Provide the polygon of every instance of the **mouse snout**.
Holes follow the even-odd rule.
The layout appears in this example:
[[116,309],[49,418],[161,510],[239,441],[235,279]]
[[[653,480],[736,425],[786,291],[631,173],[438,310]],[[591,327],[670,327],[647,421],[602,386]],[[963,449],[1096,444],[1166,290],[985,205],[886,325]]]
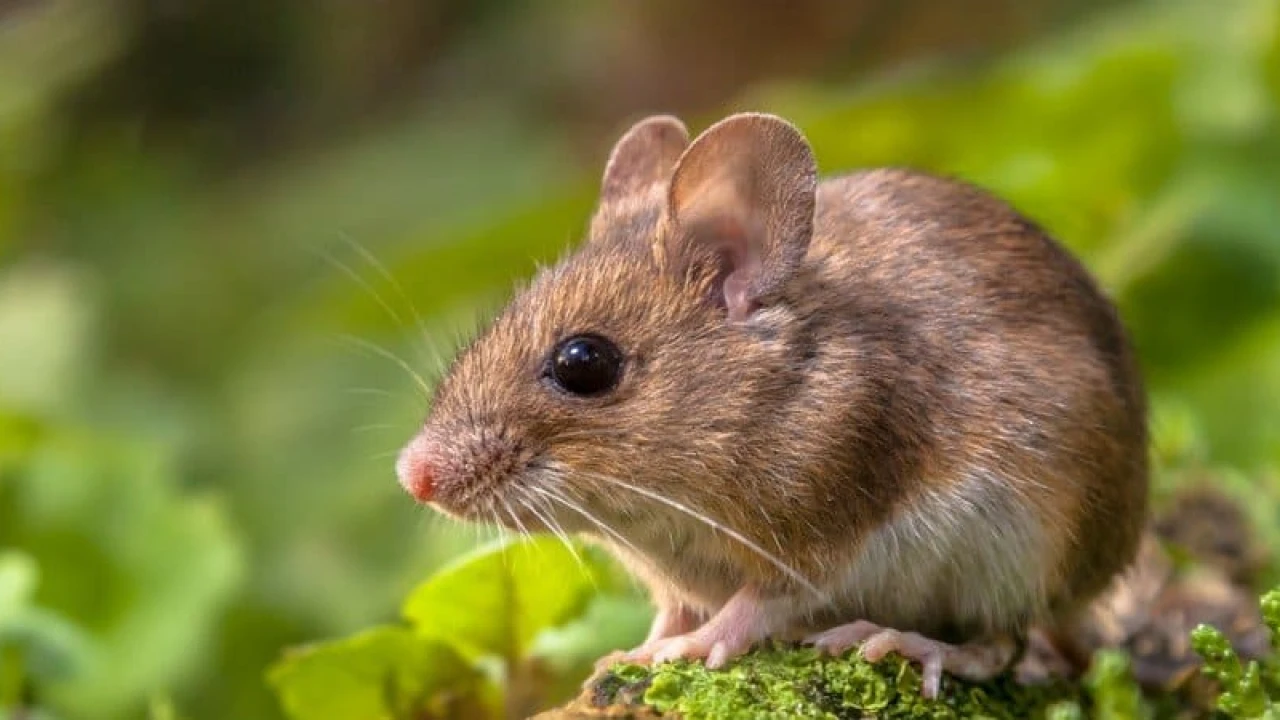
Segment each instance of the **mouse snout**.
[[420,503],[427,503],[433,499],[439,476],[438,463],[435,459],[436,454],[429,439],[419,434],[401,452],[396,463],[396,471],[401,486]]
[[458,428],[429,422],[402,450],[396,462],[396,471],[401,486],[418,501],[451,515],[469,518],[485,518],[502,499],[512,480],[522,472],[528,459],[520,444],[502,427],[484,426]]

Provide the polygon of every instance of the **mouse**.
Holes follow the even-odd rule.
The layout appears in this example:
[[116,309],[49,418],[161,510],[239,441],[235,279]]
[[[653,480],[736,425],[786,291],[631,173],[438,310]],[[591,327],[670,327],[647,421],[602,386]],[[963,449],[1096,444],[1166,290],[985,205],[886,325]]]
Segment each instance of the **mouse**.
[[527,280],[455,355],[432,390],[430,410],[395,462],[399,483],[418,502],[465,521],[582,536],[607,548],[647,590],[656,611],[647,638],[619,656],[637,664],[689,659],[719,669],[766,640],[807,643],[835,656],[854,649],[873,662],[893,652],[920,666],[924,696],[937,697],[945,673],[980,682],[1011,668],[1033,628],[1065,628],[1134,561],[1148,511],[1148,407],[1135,350],[1117,308],[1079,258],[1011,205],[971,182],[907,167],[859,169],[820,178],[813,148],[798,126],[775,114],[742,111],[723,118],[693,137],[678,117],[658,114],[636,122],[612,147],[581,242]]

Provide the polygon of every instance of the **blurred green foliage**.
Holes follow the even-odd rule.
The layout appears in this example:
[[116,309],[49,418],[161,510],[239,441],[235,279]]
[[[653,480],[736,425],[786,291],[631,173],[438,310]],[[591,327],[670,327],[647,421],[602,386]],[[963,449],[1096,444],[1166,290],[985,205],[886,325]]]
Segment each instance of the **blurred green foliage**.
[[[380,673],[408,642],[394,612],[408,596],[406,627],[429,625],[438,608],[421,580],[488,535],[448,524],[411,505],[392,480],[391,457],[421,419],[426,397],[406,368],[429,384],[460,339],[501,302],[511,283],[566,249],[586,223],[604,151],[499,92],[459,93],[449,103],[413,102],[346,135],[306,144],[241,172],[219,175],[185,146],[227,149],[200,130],[151,144],[149,125],[113,114],[97,124],[77,124],[73,96],[121,55],[136,31],[102,2],[51,0],[0,14],[0,707],[35,706],[55,717],[268,717],[281,711],[262,676],[286,646],[363,632],[300,654],[271,674],[288,710],[301,715],[339,680],[325,676],[325,654],[347,652]],[[762,109],[786,115],[809,134],[824,172],[881,164],[908,164],[968,177],[1005,196],[1077,250],[1097,272],[1129,320],[1151,382],[1161,493],[1191,469],[1212,466],[1248,504],[1257,525],[1280,548],[1280,3],[1275,0],[1159,0],[1119,7],[1077,22],[995,62],[928,58],[868,77],[755,83],[716,110]],[[546,617],[521,625],[529,599],[509,596],[512,568],[494,569],[456,592],[499,603],[494,627],[477,627],[475,638],[501,637],[508,665],[545,673],[546,703],[572,689],[605,628],[609,645],[626,645],[643,631],[645,606],[610,580],[580,622],[532,639],[530,632],[577,615],[580,585],[568,577],[547,596]],[[350,699],[359,709],[431,694],[417,664],[457,666],[458,695],[490,708],[493,673],[474,675],[470,652],[444,642],[418,647],[391,695]],[[715,118],[706,112],[686,118],[696,128]]]
[[643,630],[645,616],[631,612],[589,612],[596,607],[610,610],[609,601],[632,604],[614,570],[590,549],[564,544],[554,537],[540,537],[515,543],[503,542],[463,556],[414,589],[402,607],[403,623],[378,627],[352,637],[292,652],[271,668],[270,679],[291,718],[317,720],[334,717],[445,718],[525,717],[574,693],[596,659]]

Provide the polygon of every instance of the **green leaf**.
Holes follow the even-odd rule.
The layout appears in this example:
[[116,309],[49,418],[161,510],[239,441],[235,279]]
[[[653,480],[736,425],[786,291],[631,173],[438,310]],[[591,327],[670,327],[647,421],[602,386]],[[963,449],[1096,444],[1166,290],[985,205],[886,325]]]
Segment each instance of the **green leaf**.
[[550,679],[542,684],[542,696],[555,703],[576,695],[581,684],[592,672],[598,659],[615,650],[636,647],[644,638],[653,614],[652,606],[646,599],[636,596],[623,596],[615,594],[602,594],[595,596],[580,618],[561,627],[542,633],[535,642],[530,652],[536,663],[550,670]]
[[295,650],[268,671],[268,681],[275,690],[287,715],[294,720],[324,720],[330,718],[350,718],[354,720],[375,720],[492,717],[494,713],[493,693],[485,678],[448,645],[420,637],[408,629],[388,626],[375,628],[344,639]]
[[535,639],[542,631],[565,624],[584,610],[594,588],[596,572],[585,560],[580,564],[574,554],[555,537],[537,536],[526,540],[487,546],[447,567],[412,592],[403,607],[403,615],[421,634],[446,640],[473,657],[495,655],[512,662],[527,655]]
[[95,648],[91,638],[81,629],[64,617],[40,608],[29,608],[7,620],[0,621],[0,650],[16,648],[21,656],[25,674],[29,679],[42,683],[69,681],[81,676],[93,665]]
[[[29,555],[15,551],[0,552],[0,655],[20,669],[19,681],[60,681],[76,676],[88,666],[92,655],[92,643],[84,632],[63,617],[32,605],[39,577],[37,564]],[[0,692],[0,702],[5,699]]]
[[37,561],[42,573],[39,609],[25,612],[9,631],[33,651],[30,670],[56,676],[63,681],[40,688],[49,705],[70,714],[110,718],[128,711],[157,689],[180,681],[203,661],[202,650],[222,606],[242,574],[239,550],[220,504],[215,498],[189,496],[173,491],[172,467],[162,448],[106,433],[60,428],[48,431],[16,474],[11,503],[0,504],[0,539],[16,544]]
[[567,668],[588,664],[611,651],[635,646],[643,639],[653,616],[653,610],[649,602],[641,597],[609,595],[596,595],[579,619],[542,634],[532,647],[532,654],[545,658],[559,666]]
[[38,577],[38,570],[34,561],[27,554],[15,551],[2,551],[0,555],[0,624],[13,617],[29,603],[35,589]]

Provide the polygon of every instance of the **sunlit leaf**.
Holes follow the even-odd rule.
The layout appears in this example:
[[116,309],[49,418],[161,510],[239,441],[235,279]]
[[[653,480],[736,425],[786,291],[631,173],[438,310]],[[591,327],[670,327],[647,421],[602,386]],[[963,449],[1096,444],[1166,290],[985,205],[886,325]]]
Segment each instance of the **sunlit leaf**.
[[613,651],[636,647],[644,638],[653,614],[653,608],[646,599],[633,595],[602,594],[594,598],[590,605],[580,618],[564,626],[541,634],[531,650],[531,655],[550,671],[551,678],[541,690],[548,702],[561,702],[576,694],[581,684],[591,673],[597,660]]
[[486,686],[486,679],[445,643],[426,639],[401,627],[378,627],[344,639],[295,650],[269,670],[269,680],[291,720],[326,720],[330,718],[350,718],[354,720],[436,720],[493,717],[492,693]]
[[441,571],[413,591],[403,606],[403,614],[420,634],[446,640],[474,656],[494,655],[513,661],[525,656],[541,631],[559,626],[578,616],[586,606],[593,590],[594,570],[588,565],[579,565],[574,555],[555,537],[536,536],[528,540],[485,547]]

